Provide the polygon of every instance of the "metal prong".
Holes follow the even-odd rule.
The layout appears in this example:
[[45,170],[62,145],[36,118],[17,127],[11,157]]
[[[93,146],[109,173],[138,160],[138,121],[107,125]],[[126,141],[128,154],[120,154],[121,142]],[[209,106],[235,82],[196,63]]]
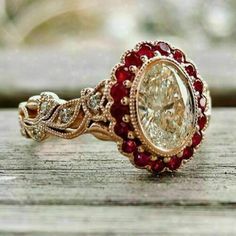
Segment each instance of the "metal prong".
[[124,105],[128,105],[129,103],[129,98],[127,97],[123,97],[121,100],[121,104]]
[[134,139],[135,137],[135,136],[134,132],[130,131],[128,133],[128,138],[130,139]]
[[170,157],[166,157],[163,159],[164,163],[168,163],[171,159]]
[[155,56],[159,56],[160,58],[161,55],[159,51],[155,51],[154,54]]
[[126,115],[123,116],[122,119],[125,123],[129,123],[130,121],[130,116],[126,114]]
[[144,152],[144,150],[143,146],[139,146],[138,148],[138,152]]
[[178,152],[177,157],[181,158],[183,155],[183,151],[179,153]]
[[151,161],[156,161],[158,159],[157,156],[152,155],[151,157]]
[[148,57],[146,55],[142,55],[144,56],[141,56],[141,60],[145,63],[147,60],[148,62]]
[[138,70],[139,70],[138,67],[137,67],[133,65],[132,64],[129,68],[129,70],[135,74],[137,74]]
[[123,83],[123,84],[126,88],[130,88],[132,86],[132,82],[128,80],[125,80]]

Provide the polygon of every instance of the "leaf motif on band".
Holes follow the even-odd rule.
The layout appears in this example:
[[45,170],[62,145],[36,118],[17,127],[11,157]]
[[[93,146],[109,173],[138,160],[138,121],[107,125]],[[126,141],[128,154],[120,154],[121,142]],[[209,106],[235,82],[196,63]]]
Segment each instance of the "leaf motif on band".
[[67,101],[59,98],[56,94],[49,92],[42,93],[38,96],[31,97],[26,103],[22,103],[19,108],[19,118],[21,126],[21,131],[24,136],[32,138],[38,141],[40,141],[51,135],[71,139],[84,133],[88,133],[90,132],[97,135],[98,130],[104,133],[102,136],[106,136],[105,134],[109,135],[109,121],[108,117],[109,105],[107,97],[106,82],[104,80],[93,89],[89,88],[81,90],[81,96],[80,98]]

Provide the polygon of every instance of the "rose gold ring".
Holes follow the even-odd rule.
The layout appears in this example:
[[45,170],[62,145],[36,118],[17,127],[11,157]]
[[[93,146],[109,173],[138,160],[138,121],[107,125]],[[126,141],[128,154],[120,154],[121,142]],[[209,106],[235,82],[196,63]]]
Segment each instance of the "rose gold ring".
[[139,168],[145,168],[155,173],[167,170],[172,171],[177,169],[185,162],[191,158],[199,147],[202,141],[209,122],[211,111],[211,100],[207,85],[202,79],[193,63],[189,61],[181,50],[175,48],[164,42],[141,42],[122,56],[121,62],[114,67],[111,74],[111,78],[103,81],[94,88],[86,88],[81,91],[81,97],[68,101],[62,100],[55,93],[45,92],[38,96],[34,96],[19,105],[19,117],[22,135],[40,142],[52,135],[67,139],[72,139],[82,134],[89,133],[102,140],[109,140],[117,142],[118,148],[121,153],[129,158],[132,164]]

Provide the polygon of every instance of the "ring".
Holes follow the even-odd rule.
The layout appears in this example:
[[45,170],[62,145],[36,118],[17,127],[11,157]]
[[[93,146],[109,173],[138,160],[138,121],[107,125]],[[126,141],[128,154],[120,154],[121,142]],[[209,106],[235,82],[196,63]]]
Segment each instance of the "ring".
[[52,135],[67,139],[75,138],[82,134],[89,133],[102,140],[116,141],[120,153],[128,157],[132,164],[138,168],[144,168],[155,173],[166,171],[173,171],[179,168],[184,163],[191,159],[203,140],[206,129],[209,123],[211,112],[211,100],[208,87],[199,74],[195,66],[180,49],[175,48],[164,42],[142,42],[137,44],[134,49],[126,51],[122,57],[120,63],[113,68],[110,78],[101,82],[94,88],[86,88],[82,90],[80,98],[67,101],[59,98],[56,94],[49,92],[44,92],[40,95],[31,97],[27,102],[19,103],[19,118],[22,135],[40,142]]

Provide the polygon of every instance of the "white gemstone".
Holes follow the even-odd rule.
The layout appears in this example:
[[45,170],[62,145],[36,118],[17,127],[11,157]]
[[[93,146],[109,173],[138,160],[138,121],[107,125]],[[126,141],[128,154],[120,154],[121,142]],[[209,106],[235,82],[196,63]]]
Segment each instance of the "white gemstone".
[[88,107],[94,110],[97,110],[99,107],[101,99],[101,94],[97,92],[97,93],[91,96],[88,101]]
[[33,129],[32,127],[31,135],[32,133],[32,138],[36,140],[37,141],[41,141],[44,135],[43,131],[38,127],[34,127]]
[[190,87],[184,74],[176,65],[165,59],[152,62],[146,69],[141,77],[138,89],[137,103],[138,117],[139,122],[144,135],[154,147],[162,152],[167,153],[180,148],[186,144],[186,140],[188,140],[193,129],[195,120],[194,101]]
[[40,107],[40,111],[42,114],[46,114],[49,110],[50,109],[49,105],[47,101],[43,101],[45,102],[42,102]]
[[60,109],[59,116],[62,123],[66,123],[69,122],[73,114],[73,112],[71,108],[63,108],[61,111]]

